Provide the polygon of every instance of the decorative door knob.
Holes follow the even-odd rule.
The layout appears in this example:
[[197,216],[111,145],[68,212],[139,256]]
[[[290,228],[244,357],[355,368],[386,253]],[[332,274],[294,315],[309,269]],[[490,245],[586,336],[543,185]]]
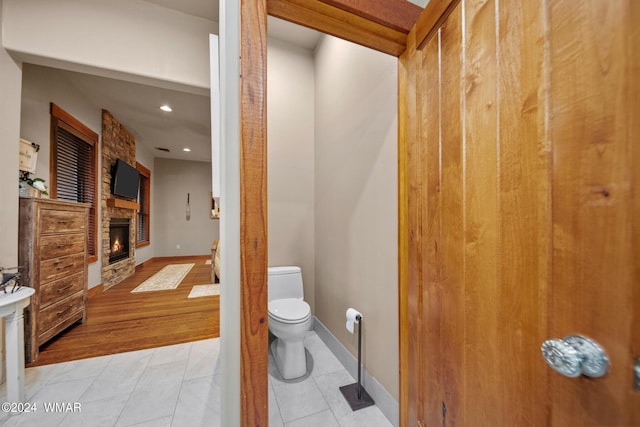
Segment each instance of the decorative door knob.
[[541,348],[542,354],[546,362],[555,370],[561,374],[570,377],[576,377],[583,375],[596,378],[604,376],[607,372],[609,367],[609,359],[604,349],[595,341],[587,337],[579,335],[570,335],[560,339],[551,339],[544,342]]

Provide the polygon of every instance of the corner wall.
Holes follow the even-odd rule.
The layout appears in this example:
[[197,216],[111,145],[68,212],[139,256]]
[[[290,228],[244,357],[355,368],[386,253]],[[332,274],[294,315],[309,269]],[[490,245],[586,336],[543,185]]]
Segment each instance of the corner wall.
[[352,335],[345,330],[345,310],[352,306],[363,313],[363,365],[397,399],[398,395],[398,314],[397,247],[397,59],[393,57],[326,35],[316,49],[315,150],[315,315],[355,356],[357,349],[357,335]]
[[267,71],[268,185],[268,266],[296,265],[302,268],[305,298],[314,311],[315,278],[314,255],[314,68],[313,52],[276,39],[268,39]]
[[0,182],[7,184],[1,186],[0,199],[2,203],[2,209],[0,209],[0,234],[2,238],[2,245],[0,245],[0,266],[17,266],[18,242],[18,181],[19,173],[18,168],[20,128],[20,105],[22,77],[21,64],[16,62],[1,46],[3,40],[4,30],[2,16],[4,12],[3,0],[0,0],[0,94],[0,147],[2,154],[0,158]]
[[[155,181],[153,197],[151,201],[154,214],[154,219],[151,224],[152,229],[151,238],[155,245],[154,257],[201,255],[211,254],[212,241],[219,238],[219,220],[210,218],[211,206],[211,162],[190,161],[160,158],[155,158],[154,167],[155,175],[150,178]],[[190,216],[187,220],[186,212],[187,198],[189,194]],[[222,254],[226,250],[222,247]]]
[[[21,68],[22,64],[12,59],[2,46],[4,30],[3,25],[4,1],[0,0],[0,94],[0,153],[0,182],[5,184],[0,186],[0,199],[2,203],[2,209],[0,209],[0,236],[2,236],[2,245],[0,245],[0,266],[16,266],[18,255],[18,183],[18,169],[20,126],[20,104],[22,73]],[[0,359],[0,382],[4,382],[5,376],[5,370],[4,321],[0,321],[0,347],[2,353]]]

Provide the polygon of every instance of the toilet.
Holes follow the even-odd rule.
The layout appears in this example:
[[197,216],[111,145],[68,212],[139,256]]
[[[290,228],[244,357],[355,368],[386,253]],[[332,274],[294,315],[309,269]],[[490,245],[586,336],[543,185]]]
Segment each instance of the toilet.
[[306,358],[303,340],[307,331],[311,330],[312,320],[310,306],[303,299],[304,295],[301,271],[300,267],[294,266],[268,267],[268,328],[276,338],[271,344],[271,350],[278,370],[283,378],[288,380],[306,375]]

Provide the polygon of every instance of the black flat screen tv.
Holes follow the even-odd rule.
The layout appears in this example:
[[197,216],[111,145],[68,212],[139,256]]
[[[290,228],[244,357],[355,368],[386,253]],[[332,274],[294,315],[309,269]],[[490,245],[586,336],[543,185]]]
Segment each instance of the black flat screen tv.
[[137,199],[139,184],[139,173],[137,169],[131,166],[119,158],[115,164],[112,171],[112,194],[129,199]]

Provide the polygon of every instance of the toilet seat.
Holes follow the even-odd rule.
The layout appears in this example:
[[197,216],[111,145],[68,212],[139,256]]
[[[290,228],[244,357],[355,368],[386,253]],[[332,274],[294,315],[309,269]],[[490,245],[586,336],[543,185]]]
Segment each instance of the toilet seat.
[[285,299],[281,299],[270,301],[268,304],[268,313],[271,318],[280,322],[292,324],[293,323],[300,323],[306,321],[311,315],[310,306],[303,300],[295,298],[287,298]]

